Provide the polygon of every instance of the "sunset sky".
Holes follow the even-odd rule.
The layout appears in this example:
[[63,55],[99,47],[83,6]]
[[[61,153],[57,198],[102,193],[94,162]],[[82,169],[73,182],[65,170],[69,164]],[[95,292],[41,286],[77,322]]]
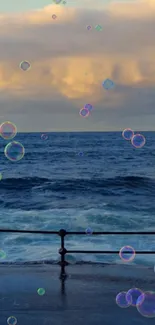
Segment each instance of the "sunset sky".
[[[129,127],[135,130],[155,130],[155,0],[136,1],[72,0],[65,0],[66,4],[56,4],[52,1],[44,0],[29,0],[25,1],[17,0],[0,0],[0,122],[9,120],[16,124],[18,131],[95,131],[122,130]],[[94,108],[89,117],[84,118],[79,115],[79,111],[87,103],[92,104]],[[114,90],[105,90],[101,84],[107,78],[112,79],[115,84]],[[19,66],[23,60],[29,61],[32,68],[28,71],[22,71]],[[98,24],[102,26],[102,31],[98,31],[94,28]],[[91,25],[92,29],[88,31],[86,25]],[[54,13],[57,17],[54,21],[52,17]]]

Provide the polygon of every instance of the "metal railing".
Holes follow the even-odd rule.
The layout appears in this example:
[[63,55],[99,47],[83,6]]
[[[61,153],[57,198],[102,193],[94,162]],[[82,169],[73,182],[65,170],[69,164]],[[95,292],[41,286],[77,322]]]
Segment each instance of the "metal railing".
[[[141,232],[133,231],[124,232],[118,231],[93,232],[89,235],[84,231],[79,232],[77,231],[66,231],[65,229],[61,229],[58,231],[54,231],[34,230],[25,230],[5,229],[0,229],[0,233],[24,233],[35,234],[56,235],[60,236],[60,247],[58,251],[61,257],[59,264],[61,268],[60,275],[61,282],[62,286],[61,291],[63,294],[65,290],[64,283],[67,277],[67,275],[65,271],[65,267],[69,264],[65,259],[65,255],[68,253],[74,253],[79,254],[77,253],[92,254],[119,254],[119,251],[109,250],[79,250],[67,250],[65,247],[65,236],[68,235],[84,235],[88,236],[103,235],[155,235],[155,231],[150,232],[140,231]],[[155,254],[155,251],[136,251],[136,254]],[[125,254],[130,254],[130,252],[128,251],[124,251]]]

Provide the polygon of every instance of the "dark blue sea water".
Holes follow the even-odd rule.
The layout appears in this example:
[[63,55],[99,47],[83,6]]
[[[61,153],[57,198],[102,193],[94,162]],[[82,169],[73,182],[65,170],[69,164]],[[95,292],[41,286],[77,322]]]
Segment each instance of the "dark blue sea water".
[[[120,132],[110,133],[48,133],[48,140],[41,139],[41,133],[23,134],[17,134],[14,140],[21,142],[25,148],[25,157],[18,162],[11,162],[4,156],[4,148],[8,141],[0,138],[0,171],[3,177],[0,183],[0,228],[52,230],[63,228],[74,231],[84,231],[89,226],[95,231],[130,231],[150,231],[155,230],[155,133],[143,132],[147,142],[142,149],[135,149],[130,142],[124,140]],[[0,248],[6,252],[6,261],[19,261],[58,260],[58,249],[60,245],[60,238],[56,236],[40,235],[0,233]],[[131,245],[135,250],[155,250],[155,236],[89,236],[68,236],[65,248],[72,249],[120,250],[122,246]],[[91,255],[79,254],[75,256],[77,260],[121,263],[119,255]],[[132,263],[154,264],[155,256],[145,255],[136,257]]]

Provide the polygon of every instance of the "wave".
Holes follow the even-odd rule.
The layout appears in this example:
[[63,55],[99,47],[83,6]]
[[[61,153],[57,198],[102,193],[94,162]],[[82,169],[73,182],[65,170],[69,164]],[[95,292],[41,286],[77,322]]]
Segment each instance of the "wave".
[[58,192],[65,192],[86,190],[92,192],[97,190],[106,189],[114,189],[118,188],[131,189],[137,188],[138,189],[149,190],[151,193],[155,192],[155,179],[150,178],[146,177],[132,176],[126,176],[124,177],[118,176],[113,178],[101,178],[81,179],[77,178],[67,179],[51,179],[38,177],[10,178],[6,178],[1,180],[0,185],[0,190],[9,190],[22,191],[34,189],[39,190],[46,190]]

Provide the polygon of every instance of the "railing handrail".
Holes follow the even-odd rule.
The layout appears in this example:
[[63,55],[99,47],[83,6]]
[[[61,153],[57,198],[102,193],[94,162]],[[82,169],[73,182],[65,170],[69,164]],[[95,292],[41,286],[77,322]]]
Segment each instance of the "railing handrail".
[[[147,232],[149,231],[130,231],[126,232],[118,231],[109,231],[97,232],[93,231],[91,234],[91,236],[94,235],[155,235],[155,231]],[[54,234],[59,235],[60,233],[60,231],[56,231],[36,230],[29,230],[11,229],[0,229],[0,232],[17,233],[24,233],[41,234]],[[85,232],[87,231],[65,231],[65,235],[85,235],[89,236],[90,235]]]
[[[52,234],[59,235],[61,239],[61,246],[59,250],[59,254],[61,255],[61,259],[60,263],[59,263],[61,267],[60,278],[62,282],[66,280],[65,266],[69,264],[69,263],[65,261],[65,256],[67,253],[71,253],[98,254],[119,254],[119,251],[115,251],[111,250],[107,251],[107,250],[100,251],[94,250],[68,250],[65,248],[64,241],[66,235],[84,235],[88,236],[99,235],[155,235],[155,231],[147,232],[149,231],[130,231],[126,232],[118,231],[110,231],[96,232],[88,233],[85,231],[66,231],[65,229],[61,229],[58,231],[35,230],[30,230],[10,229],[0,229],[0,233],[19,233],[40,234],[46,234],[50,235]],[[155,254],[155,251],[136,251],[136,254]],[[128,254],[130,253],[129,251],[123,252]],[[62,285],[63,287],[63,282]]]

